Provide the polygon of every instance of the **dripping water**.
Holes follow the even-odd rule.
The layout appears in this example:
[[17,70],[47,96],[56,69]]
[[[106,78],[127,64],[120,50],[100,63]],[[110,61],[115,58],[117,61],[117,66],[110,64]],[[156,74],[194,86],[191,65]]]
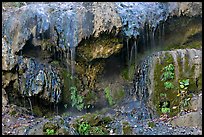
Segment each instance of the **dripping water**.
[[[131,46],[131,51],[130,55],[129,64],[128,65],[130,69],[130,67],[133,62],[132,59],[133,61],[133,54],[136,60],[136,49],[137,51],[136,46],[136,40],[134,40],[134,43],[132,47]],[[133,53],[134,51],[134,55]]]
[[144,25],[143,35],[142,39],[143,41],[143,45],[146,49],[146,27]]
[[128,43],[129,39],[127,38],[126,44],[127,50],[127,62],[129,59],[129,47]]
[[74,76],[75,70],[75,47],[70,47],[71,57],[71,72],[72,76]]
[[[147,48],[150,40],[149,35],[149,25],[147,23],[147,29],[146,33],[147,37],[146,42],[147,40]],[[151,47],[150,46],[150,48],[151,48]]]
[[135,65],[134,66],[136,70],[136,66],[137,54],[137,39],[134,39],[134,43],[135,53]]
[[162,26],[160,24],[159,27],[158,32],[159,30],[158,34],[159,32],[158,36],[159,34],[159,44],[161,47],[162,43]]
[[153,27],[152,29],[152,42],[151,40],[152,49],[154,49],[155,45],[155,31]]
[[132,46],[131,49],[130,57],[128,63],[128,75],[130,78],[131,73],[130,75],[130,69],[132,62],[132,57],[133,59],[132,55],[133,57],[134,46]]
[[164,23],[162,23],[162,43],[164,43],[164,41],[165,35],[164,37],[165,33],[164,28]]
[[32,114],[30,115],[34,115],[33,114],[32,104],[30,98],[28,98],[28,99],[30,106],[31,112]]

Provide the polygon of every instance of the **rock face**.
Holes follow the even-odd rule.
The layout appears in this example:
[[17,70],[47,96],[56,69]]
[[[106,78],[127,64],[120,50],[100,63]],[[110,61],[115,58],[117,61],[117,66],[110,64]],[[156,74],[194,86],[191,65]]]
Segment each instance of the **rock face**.
[[[140,35],[139,31],[145,27],[143,26],[148,26],[149,30],[155,29],[159,21],[165,21],[168,16],[176,15],[180,16],[179,12],[183,10],[183,14],[190,16],[194,16],[201,15],[202,3],[120,3],[110,3],[96,2],[80,3],[71,2],[67,3],[37,3],[35,4],[31,3],[13,11],[7,11],[2,13],[2,63],[3,79],[3,88],[9,87],[9,83],[15,82],[14,86],[17,90],[21,89],[20,93],[25,96],[32,96],[37,94],[43,98],[52,102],[59,102],[62,90],[63,80],[58,75],[57,67],[48,65],[51,61],[56,60],[62,62],[71,69],[72,74],[74,74],[75,56],[75,49],[83,39],[88,39],[91,37],[100,37],[105,33],[111,34],[115,37],[122,34],[127,37]],[[115,44],[109,44],[105,49],[103,46],[98,45],[89,52],[93,53],[87,56],[87,54],[82,55],[87,61],[91,61],[96,58],[106,58],[122,49],[122,44],[119,42],[112,42]],[[30,45],[35,46],[34,50],[38,47],[42,51],[46,51],[48,55],[41,54],[42,53],[37,51],[31,56],[26,56],[31,54],[31,49],[25,46]],[[40,54],[47,57],[40,58]],[[12,75],[12,77],[6,76],[7,75]],[[35,74],[31,71],[35,70]],[[122,29],[123,33],[120,33]]]
[[58,103],[60,99],[60,96],[62,87],[62,83],[57,70],[54,68],[50,66],[52,65],[44,64],[40,63],[34,59],[30,58],[24,58],[19,64],[19,68],[18,72],[20,73],[24,72],[23,74],[19,76],[19,85],[21,85],[19,88],[20,93],[23,96],[32,97],[30,96],[40,95],[41,98],[45,99],[50,102],[53,102]]
[[174,126],[181,126],[194,127],[198,127],[202,129],[202,112],[200,111],[196,111],[198,112],[191,112],[185,115],[179,117],[171,121],[171,124]]
[[[113,4],[103,3],[62,3],[64,4],[56,3],[49,4],[30,4],[26,6],[21,7],[17,12],[13,13],[15,15],[7,17],[8,16],[3,17],[3,28],[2,32],[3,52],[3,70],[11,70],[17,62],[17,56],[14,54],[17,53],[22,49],[25,44],[25,42],[31,38],[33,39],[32,41],[33,45],[38,46],[40,45],[43,49],[49,48],[50,45],[53,45],[57,51],[65,51],[69,47],[76,47],[79,42],[84,38],[88,37],[92,35],[98,36],[100,32],[107,31],[111,31],[113,27],[120,28],[121,26],[119,15],[115,12]],[[107,8],[113,12],[104,12]]]
[[136,71],[136,77],[134,81],[134,91],[138,97],[145,98],[148,100],[151,108],[155,108],[155,110],[159,110],[159,103],[162,99],[161,100],[160,94],[162,93],[166,94],[166,98],[170,101],[172,112],[176,113],[176,109],[175,112],[172,108],[172,107],[178,105],[178,102],[174,100],[176,99],[180,100],[177,98],[178,90],[174,89],[165,89],[164,83],[165,82],[161,80],[162,74],[162,70],[166,65],[173,64],[175,68],[174,72],[175,76],[174,80],[170,80],[174,84],[174,88],[179,87],[179,80],[185,79],[189,79],[190,83],[189,88],[188,86],[188,91],[195,94],[199,93],[202,89],[202,77],[201,79],[202,71],[202,52],[201,50],[191,49],[176,49],[178,50],[170,51],[164,51],[158,52],[152,55],[147,57],[138,67]]
[[2,106],[6,106],[8,103],[8,98],[5,90],[2,88]]
[[[58,83],[60,80],[56,71],[52,71],[53,68],[49,65],[43,64],[43,60],[36,62],[35,59],[40,57],[36,51],[33,59],[26,58],[23,52],[26,44],[30,40],[29,44],[36,47],[39,46],[42,50],[50,52],[48,57],[51,56],[57,52],[57,55],[62,54],[68,58],[74,58],[72,47],[76,47],[83,38],[87,38],[92,35],[97,36],[104,31],[110,32],[114,27],[116,28],[114,34],[118,33],[121,26],[119,15],[115,13],[114,4],[102,3],[51,3],[49,4],[31,4],[21,7],[17,12],[3,13],[2,38],[2,71],[8,71],[20,68],[20,74],[22,87],[21,94],[27,96],[32,96],[35,94],[42,94],[43,90],[46,95],[42,95],[42,98],[46,99],[53,92],[52,97],[49,99],[52,103],[59,99],[61,88],[60,84],[56,85],[53,83]],[[11,80],[17,80],[17,78],[9,77],[5,76],[3,84],[5,88]],[[104,12],[107,8],[111,12]],[[27,55],[31,54],[28,48]],[[15,14],[10,17],[9,14]],[[34,69],[35,73],[32,72]]]
[[190,108],[190,109],[195,111],[196,112],[191,112],[184,115],[176,118],[171,121],[172,126],[184,126],[193,127],[197,127],[201,129],[202,129],[202,93],[198,94],[200,95],[195,96],[191,99]]
[[192,98],[191,101],[190,105],[190,109],[195,110],[199,110],[197,111],[202,110],[202,93],[199,94],[199,95]]
[[156,28],[159,23],[164,22],[171,16],[180,16],[181,14],[189,16],[202,16],[202,4],[198,2],[147,2],[116,2],[117,8],[117,10],[121,18],[123,26],[123,30],[125,34],[125,36],[130,37],[132,36],[136,38],[137,35],[141,35],[140,29],[145,27],[146,25],[150,29],[151,33],[154,33]]

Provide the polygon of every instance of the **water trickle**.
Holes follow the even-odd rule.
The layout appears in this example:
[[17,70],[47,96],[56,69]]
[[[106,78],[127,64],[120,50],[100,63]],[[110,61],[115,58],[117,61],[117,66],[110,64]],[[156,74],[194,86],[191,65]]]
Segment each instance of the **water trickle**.
[[75,70],[75,47],[70,47],[71,57],[71,72],[72,76],[74,76]]
[[32,104],[30,98],[28,98],[28,99],[30,106],[31,112],[32,114],[30,115],[34,115],[33,114]]
[[66,65],[67,69],[68,73],[69,71],[69,55],[70,57],[69,53],[70,49],[69,51],[69,47],[67,47],[66,57],[66,61],[67,67]]
[[146,44],[147,42],[146,46],[148,47],[149,41],[149,25],[147,23],[146,28]]
[[162,43],[164,43],[165,35],[165,30],[164,23],[162,23]]
[[[131,46],[131,49],[129,63],[129,68],[130,66],[133,62],[132,60],[133,60],[134,57],[134,63],[136,63],[135,60],[136,62],[137,52],[137,43],[136,45],[137,41],[135,38],[134,41],[132,48]],[[134,53],[134,54],[133,55],[133,53]]]
[[135,63],[134,67],[136,67],[136,62],[137,64],[136,60],[137,62],[137,40],[135,38],[134,43],[135,55]]
[[152,29],[152,40],[151,41],[152,49],[154,49],[155,45],[155,31],[153,27]]

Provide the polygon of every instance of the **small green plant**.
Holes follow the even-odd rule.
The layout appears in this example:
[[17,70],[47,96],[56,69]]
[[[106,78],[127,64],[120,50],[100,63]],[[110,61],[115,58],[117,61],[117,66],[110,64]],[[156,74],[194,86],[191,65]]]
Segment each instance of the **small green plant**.
[[110,88],[108,87],[107,86],[104,90],[106,99],[107,99],[110,106],[114,105],[113,104],[113,100],[112,97],[110,93]]
[[166,71],[169,71],[174,72],[174,65],[172,64],[167,65],[169,66],[164,67],[165,72]]
[[160,97],[166,97],[167,96],[166,93],[160,93]]
[[166,106],[170,105],[168,104],[170,103],[166,101],[164,102],[163,102],[161,110],[161,112],[167,114],[165,113],[170,113],[170,108]]
[[182,103],[183,108],[187,107],[190,103],[191,98],[185,98],[181,101],[181,105]]
[[64,107],[67,108],[69,106],[66,104],[64,104]]
[[169,65],[164,67],[162,70],[163,71],[164,71],[162,75],[162,79],[160,80],[164,81],[172,79],[174,79],[174,65],[173,64],[169,64]]
[[166,108],[161,108],[161,112],[164,113],[170,113],[170,108],[168,108],[164,107]]
[[179,81],[180,87],[179,94],[178,92],[177,96],[180,97],[181,101],[179,106],[180,106],[181,111],[183,111],[185,107],[188,107],[190,103],[191,97],[192,96],[188,94],[188,89],[187,91],[189,84],[190,84],[189,79],[183,79],[185,80],[181,80]]
[[181,90],[182,89],[183,89],[187,90],[189,85],[189,79],[185,79],[187,80],[182,80],[179,82]]
[[82,135],[89,135],[89,131],[91,127],[87,122],[83,122],[79,125],[78,130],[79,134]]
[[148,123],[148,127],[152,128],[155,127],[155,123],[153,121],[149,121]]
[[83,98],[84,100],[83,96],[78,95],[77,90],[77,88],[75,87],[70,87],[71,95],[72,107],[76,106],[75,107],[80,111],[84,108]]
[[96,135],[105,135],[104,131],[99,127],[92,127],[92,129],[91,134]]
[[173,89],[174,87],[174,85],[170,82],[165,82],[164,85],[165,89]]
[[54,129],[46,129],[46,134],[49,135],[54,135],[55,133]]
[[[161,76],[161,81],[164,81],[164,84],[165,90],[172,89],[174,88],[174,85],[169,81],[168,80],[174,79],[174,74],[175,76],[174,71],[174,65],[172,64],[170,64],[166,66],[162,69],[163,72]],[[161,104],[163,105],[159,107],[161,107],[161,112],[165,114],[168,113],[170,113],[170,108],[167,106],[169,106],[169,102],[167,101],[166,101]],[[165,99],[167,98],[167,94],[165,93],[160,93],[160,95],[161,99]]]

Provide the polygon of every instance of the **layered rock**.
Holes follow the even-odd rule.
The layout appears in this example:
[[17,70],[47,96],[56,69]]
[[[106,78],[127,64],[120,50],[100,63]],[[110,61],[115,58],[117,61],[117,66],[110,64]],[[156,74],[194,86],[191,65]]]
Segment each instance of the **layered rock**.
[[137,35],[141,35],[142,33],[141,29],[147,26],[151,33],[154,33],[151,35],[154,35],[156,29],[159,23],[164,22],[170,17],[174,16],[179,16],[183,15],[190,16],[202,16],[202,4],[199,2],[148,2],[116,2],[117,8],[117,10],[121,18],[123,26],[123,29],[125,36],[130,37],[137,37]]
[[[98,37],[100,33],[106,32],[110,32],[116,34],[118,33],[121,26],[119,15],[115,13],[114,4],[102,3],[49,3],[45,4],[29,4],[20,8],[14,12],[3,12],[2,37],[2,71],[9,71],[13,69],[19,68],[23,65],[18,62],[23,62],[20,60],[33,60],[31,59],[26,59],[24,53],[22,53],[27,41],[32,41],[28,44],[38,46],[43,50],[47,50],[52,57],[57,51],[57,55],[63,54],[68,60],[67,63],[69,63],[69,59],[75,56],[73,48],[75,48],[82,39],[83,38],[87,38],[92,35]],[[37,68],[42,65],[44,61],[40,60],[39,65],[33,67],[29,66],[20,74],[26,80],[34,81],[30,83],[24,82],[22,88],[25,87],[22,91],[19,91],[26,96],[33,96],[34,94],[38,94],[45,90],[44,94],[48,94],[46,88],[51,90],[53,85],[52,78],[46,80],[45,69],[47,69],[55,78],[55,74],[57,78],[57,72],[50,70],[49,65],[44,65],[44,68]],[[4,83],[4,87],[8,86],[9,81],[7,77],[3,79]],[[37,72],[31,75],[31,70],[35,70]],[[38,86],[34,83],[37,81],[41,81]],[[34,55],[34,60],[40,56]],[[49,83],[52,85],[48,87],[49,86],[44,84]],[[111,12],[103,12],[108,9]],[[30,54],[29,52],[29,48],[26,54]],[[57,87],[61,90],[59,84]],[[11,79],[17,81],[17,77],[15,79]],[[53,96],[60,95],[59,93]],[[48,100],[53,100],[52,97]],[[58,100],[60,98],[54,97]],[[53,90],[53,95],[55,92]]]
[[[75,56],[75,49],[82,40],[85,39],[91,40],[90,37],[100,37],[104,34],[112,34],[114,42],[109,43],[108,41],[113,39],[109,38],[105,43],[106,44],[99,45],[99,43],[86,46],[81,46],[79,51],[79,55],[89,62],[95,59],[102,58],[107,58],[113,54],[118,53],[123,46],[121,42],[117,41],[116,35],[122,30],[124,35],[128,37],[140,35],[140,30],[148,26],[148,30],[154,31],[154,30],[161,21],[165,21],[170,16],[175,15],[180,16],[181,10],[184,15],[193,16],[201,15],[201,3],[132,3],[104,3],[102,2],[78,3],[72,2],[74,3],[43,3],[45,4],[38,3],[34,4],[32,3],[21,7],[21,8],[10,11],[3,10],[2,19],[2,69],[4,72],[16,70],[20,67],[21,60],[26,60],[23,50],[26,44],[30,41],[29,44],[48,52],[51,59],[66,63],[71,69],[72,74],[74,74]],[[19,91],[27,96],[31,96],[35,94],[39,94],[46,89],[51,89],[48,87],[44,87],[43,81],[48,81],[50,83],[52,78],[46,80],[46,77],[44,69],[50,70],[54,78],[59,74],[53,69],[46,68],[50,65],[46,65],[40,69],[35,70],[39,71],[32,76],[25,76],[31,74],[30,69],[34,69],[30,66],[17,77],[17,76],[11,78],[5,77],[3,79],[3,87],[7,87],[11,81],[17,82],[19,77],[24,77],[24,79],[34,80],[32,82],[41,81],[38,86],[35,84],[26,84],[21,87],[27,87],[25,85],[30,85],[32,90],[27,90],[30,92]],[[55,95],[55,101],[59,99],[56,95],[60,95],[61,89],[61,82],[58,86],[58,90],[52,91],[60,93]],[[83,53],[87,47],[91,49],[89,55],[85,52]],[[45,64],[43,60],[40,59],[39,64]],[[39,55],[35,55],[34,58],[38,59]],[[16,75],[16,73],[12,71],[12,75]],[[19,86],[14,85],[14,89]],[[28,49],[27,53],[30,54]]]

